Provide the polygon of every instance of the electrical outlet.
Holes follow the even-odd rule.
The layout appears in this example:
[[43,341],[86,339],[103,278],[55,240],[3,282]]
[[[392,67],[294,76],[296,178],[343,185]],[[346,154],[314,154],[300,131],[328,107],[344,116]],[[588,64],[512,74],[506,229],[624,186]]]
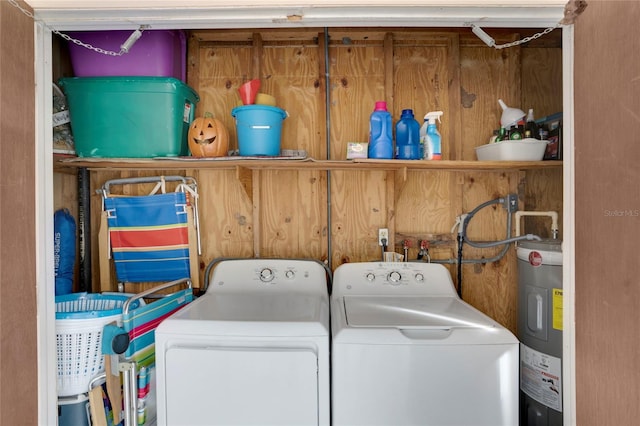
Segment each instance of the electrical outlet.
[[505,208],[509,213],[513,213],[517,211],[518,209],[518,198],[517,194],[508,194],[505,200]]
[[[389,244],[389,233],[387,228],[380,228],[378,232],[378,241],[380,246],[387,245]],[[383,243],[383,239],[384,241],[385,239],[384,244]]]

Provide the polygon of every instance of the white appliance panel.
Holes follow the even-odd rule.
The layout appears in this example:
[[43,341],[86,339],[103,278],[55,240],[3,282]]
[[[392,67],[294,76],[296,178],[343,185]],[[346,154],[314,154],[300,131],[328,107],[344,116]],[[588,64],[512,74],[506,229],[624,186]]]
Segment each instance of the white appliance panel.
[[318,425],[318,362],[316,354],[312,350],[270,347],[173,347],[166,351],[167,424],[176,426],[217,425]]
[[156,330],[156,354],[158,389],[158,425],[163,426],[230,425],[330,425],[330,399],[329,304],[325,269],[315,261],[250,259],[223,261],[216,268],[205,294],[161,323]]
[[368,296],[379,295],[443,296],[458,297],[448,270],[440,264],[404,262],[399,263],[383,262],[365,262],[359,263],[343,264],[334,272],[332,297],[340,297],[348,295],[364,295]]
[[334,362],[332,368],[332,415],[333,425],[366,426],[382,425],[423,426],[513,426],[518,424],[518,369],[518,352],[517,345],[473,345],[469,346],[425,345],[368,345],[346,344],[334,346]]
[[215,268],[208,287],[207,292],[224,293],[263,293],[274,292],[304,294],[310,294],[319,296],[327,294],[325,270],[320,264],[314,261],[282,259],[238,259],[220,262]]
[[494,327],[496,323],[465,303],[461,303],[460,299],[451,297],[371,296],[345,296],[343,300],[348,325],[352,327],[387,327],[410,328],[436,328],[440,329],[459,328],[489,328]]
[[414,264],[406,266],[395,263],[342,264],[335,272],[331,300],[332,351],[332,426],[412,425],[421,426],[510,426],[518,424],[519,342],[511,332],[456,296],[449,273],[444,266],[436,264]]
[[329,310],[327,296],[322,297],[305,294],[289,294],[283,291],[276,290],[268,294],[263,294],[249,291],[245,293],[224,293],[208,292],[178,312],[168,321],[164,321],[159,327],[161,333],[176,333],[197,335],[238,336],[319,336],[328,335]]

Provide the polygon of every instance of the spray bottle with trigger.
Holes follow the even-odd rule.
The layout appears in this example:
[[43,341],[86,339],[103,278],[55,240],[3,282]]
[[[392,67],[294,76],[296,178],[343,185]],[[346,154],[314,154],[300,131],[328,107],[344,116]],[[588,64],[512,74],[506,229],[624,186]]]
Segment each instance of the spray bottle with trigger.
[[421,139],[424,149],[424,158],[428,160],[442,160],[441,147],[441,136],[437,129],[436,123],[436,119],[440,122],[440,118],[444,113],[441,111],[434,111],[426,114],[424,118],[424,123],[421,130]]

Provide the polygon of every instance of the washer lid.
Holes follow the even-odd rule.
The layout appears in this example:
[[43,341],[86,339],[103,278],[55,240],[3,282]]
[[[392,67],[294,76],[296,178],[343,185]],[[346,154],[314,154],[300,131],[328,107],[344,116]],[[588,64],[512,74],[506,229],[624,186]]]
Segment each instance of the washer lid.
[[414,297],[410,296],[402,297],[344,296],[344,306],[347,325],[351,327],[371,328],[434,329],[469,328],[493,328],[499,325],[489,317],[456,297]]

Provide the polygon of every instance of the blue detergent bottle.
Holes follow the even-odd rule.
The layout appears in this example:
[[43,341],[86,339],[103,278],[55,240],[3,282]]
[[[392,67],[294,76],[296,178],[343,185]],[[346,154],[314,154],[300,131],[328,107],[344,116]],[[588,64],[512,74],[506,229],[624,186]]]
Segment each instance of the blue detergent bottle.
[[386,101],[377,101],[373,112],[370,117],[368,154],[368,158],[383,159],[392,159],[394,152],[393,146],[392,119],[391,115],[387,110]]
[[398,159],[413,160],[422,158],[420,146],[420,126],[417,120],[416,120],[412,109],[403,109],[400,120],[396,124],[396,139],[395,158]]

